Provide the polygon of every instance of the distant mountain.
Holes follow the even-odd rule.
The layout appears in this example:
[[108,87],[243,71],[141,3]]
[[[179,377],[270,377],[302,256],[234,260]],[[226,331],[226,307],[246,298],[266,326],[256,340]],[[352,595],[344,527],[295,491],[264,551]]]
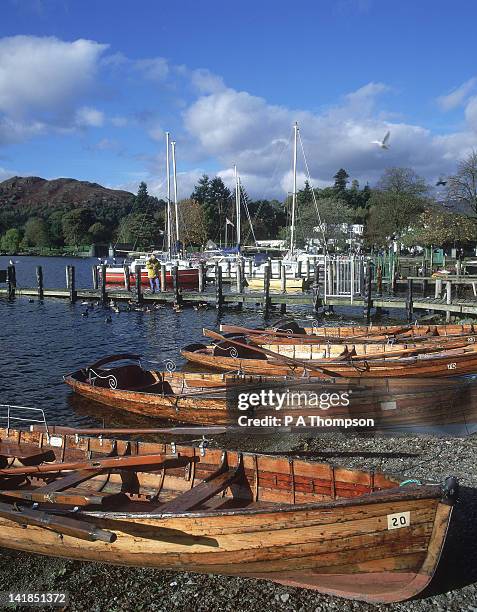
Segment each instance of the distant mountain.
[[93,208],[97,205],[117,205],[129,203],[134,196],[130,192],[105,188],[99,184],[67,178],[48,180],[38,177],[12,177],[0,183],[0,206],[26,206],[33,207],[38,206],[43,208],[51,206],[52,208],[89,206]]

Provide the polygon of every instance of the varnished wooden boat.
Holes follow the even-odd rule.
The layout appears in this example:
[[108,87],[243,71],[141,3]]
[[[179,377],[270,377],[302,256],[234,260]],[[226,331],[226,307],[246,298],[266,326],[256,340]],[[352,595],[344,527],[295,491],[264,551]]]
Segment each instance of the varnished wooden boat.
[[0,546],[47,555],[88,561],[264,579],[350,598],[376,602],[398,602],[417,595],[429,584],[439,561],[458,487],[456,479],[448,478],[443,486],[396,478],[379,473],[345,469],[306,460],[155,443],[117,441],[105,438],[0,429]]
[[451,325],[409,325],[373,326],[307,327],[302,327],[294,321],[283,321],[270,328],[248,328],[239,326],[222,324],[219,329],[225,334],[238,334],[252,338],[256,344],[294,344],[329,343],[379,343],[390,341],[399,343],[408,341],[419,342],[429,342],[462,339],[470,343],[477,342],[477,328],[473,324]]
[[268,354],[261,353],[262,348],[251,344],[245,348],[236,345],[233,338],[215,345],[194,344],[186,347],[181,351],[182,356],[192,363],[218,370],[237,371],[249,374],[276,375],[292,375],[299,377],[312,373],[317,376],[321,374],[324,378],[335,377],[359,378],[384,377],[443,377],[477,373],[477,345],[471,344],[460,348],[444,349],[438,352],[420,352],[413,356],[396,356],[391,353],[387,356],[355,356],[345,353],[340,360],[336,358],[312,359],[294,359],[268,350]]
[[[477,384],[430,379],[425,382],[402,379],[389,380],[373,379],[337,379],[325,380],[313,377],[298,380],[285,376],[268,377],[227,373],[163,372],[143,370],[136,355],[117,355],[100,360],[100,366],[94,365],[66,376],[65,381],[80,395],[112,408],[155,418],[171,420],[175,422],[243,427],[242,416],[261,419],[279,417],[280,423],[269,421],[267,426],[282,427],[306,427],[311,425],[314,415],[329,418],[373,419],[373,427],[364,426],[369,432],[383,429],[400,431],[409,427],[433,428],[473,423],[477,420]],[[245,411],[238,408],[240,393],[250,394],[264,389],[279,393],[287,392],[290,399],[277,413],[275,406],[262,403]],[[320,397],[320,405],[307,401],[312,395]],[[161,383],[153,382],[149,388],[143,383],[150,378]],[[287,416],[292,416],[294,421],[286,422]],[[124,365],[116,365],[127,358]],[[303,417],[304,421],[298,421],[298,417]]]

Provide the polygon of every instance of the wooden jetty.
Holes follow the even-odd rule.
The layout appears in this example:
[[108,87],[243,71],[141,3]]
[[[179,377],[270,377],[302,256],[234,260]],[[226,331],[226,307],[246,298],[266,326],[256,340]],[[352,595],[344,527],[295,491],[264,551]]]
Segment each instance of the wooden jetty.
[[[21,287],[17,286],[15,266],[9,266],[0,279],[6,283],[6,287],[0,286],[0,296],[12,299],[18,296],[41,299],[50,298],[67,299],[73,303],[79,300],[97,301],[106,305],[111,301],[151,304],[156,303],[187,305],[207,304],[218,309],[229,307],[260,306],[267,315],[273,307],[285,314],[287,307],[304,306],[315,312],[328,309],[351,307],[361,308],[368,322],[373,310],[394,309],[405,311],[407,320],[414,320],[416,311],[428,311],[445,314],[448,321],[453,316],[477,316],[477,276],[415,277],[397,281],[385,292],[381,283],[369,274],[359,282],[360,293],[356,294],[353,289],[341,295],[329,293],[330,280],[325,270],[325,279],[321,278],[317,265],[308,291],[297,291],[293,288],[287,290],[287,276],[282,276],[280,290],[273,290],[271,271],[266,269],[263,281],[264,287],[262,291],[247,290],[240,268],[234,282],[224,287],[224,276],[220,267],[216,265],[214,287],[207,288],[204,275],[200,280],[198,290],[182,290],[175,281],[172,290],[166,289],[154,294],[142,287],[139,283],[132,284],[125,278],[125,287],[105,285],[105,274],[97,275],[97,266],[93,266],[93,288],[77,288],[75,267],[70,265],[66,269],[67,286],[59,288],[45,288],[42,266],[36,266],[37,287]],[[464,297],[460,295],[465,287],[473,289],[471,295]]]

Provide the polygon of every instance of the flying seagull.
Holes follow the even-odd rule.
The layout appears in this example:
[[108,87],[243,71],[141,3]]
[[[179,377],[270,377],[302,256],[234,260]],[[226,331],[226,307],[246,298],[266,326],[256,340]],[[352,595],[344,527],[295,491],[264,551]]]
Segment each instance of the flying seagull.
[[441,177],[440,177],[438,181],[436,182],[436,186],[445,186],[447,183],[448,182]]
[[388,144],[390,136],[390,131],[388,131],[385,135],[382,141],[380,141],[376,140],[371,142],[371,144],[375,144],[379,146],[380,148],[385,149],[389,149],[389,145]]

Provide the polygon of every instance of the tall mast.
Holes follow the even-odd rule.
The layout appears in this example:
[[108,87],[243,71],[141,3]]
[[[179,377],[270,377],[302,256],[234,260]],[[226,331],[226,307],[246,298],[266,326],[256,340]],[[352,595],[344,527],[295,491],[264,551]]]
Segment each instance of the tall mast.
[[236,225],[237,245],[237,249],[240,253],[241,239],[241,207],[240,186],[238,174],[236,165],[234,165],[235,189],[236,213]]
[[169,149],[170,137],[170,133],[166,131],[166,163],[167,185],[167,225],[166,223],[167,231],[167,249],[170,256],[171,254],[172,241],[171,230],[171,218],[170,177]]
[[178,205],[177,180],[176,163],[176,159],[175,150],[176,142],[172,140],[171,145],[172,154],[173,176],[174,197],[175,219],[175,223],[176,239],[179,243],[179,228]]
[[295,216],[296,206],[297,184],[297,147],[298,125],[295,121],[294,128],[294,141],[293,164],[293,184],[292,207],[291,229],[290,236],[290,254],[293,255],[295,247]]

